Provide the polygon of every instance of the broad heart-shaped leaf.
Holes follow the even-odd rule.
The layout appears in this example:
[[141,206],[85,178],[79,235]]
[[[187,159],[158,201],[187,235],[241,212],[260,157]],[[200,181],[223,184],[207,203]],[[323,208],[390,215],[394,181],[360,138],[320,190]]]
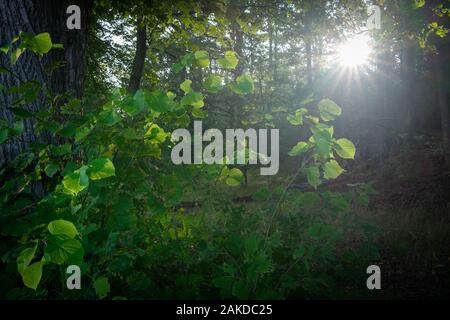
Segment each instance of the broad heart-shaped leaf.
[[225,166],[222,171],[220,176],[221,180],[224,180],[227,185],[232,186],[238,186],[243,182],[244,178],[244,176],[242,172],[238,168],[234,168],[230,169],[229,168]]
[[247,94],[253,92],[254,88],[254,84],[252,79],[251,76],[247,75],[241,75],[236,78],[236,83],[231,84],[230,89],[234,92],[241,95]]
[[333,160],[330,160],[323,165],[324,177],[326,179],[335,179],[341,175],[345,170],[341,168],[337,161]]
[[192,91],[191,87],[192,81],[190,80],[185,80],[180,86],[181,90],[186,94]]
[[82,166],[81,168],[68,175],[65,176],[62,182],[62,183],[64,187],[64,192],[67,194],[76,195],[83,190],[89,185],[89,179],[85,171],[89,168],[86,166]]
[[342,111],[340,107],[333,101],[329,99],[324,99],[319,102],[318,107],[320,113],[320,117],[321,117],[323,121],[330,121],[341,115]]
[[161,112],[166,112],[172,110],[175,104],[173,100],[165,93],[162,92],[158,90],[156,90],[147,95],[146,96],[146,100],[148,105],[152,111]]
[[308,149],[308,145],[306,142],[300,141],[290,150],[288,154],[291,156],[295,156],[300,155],[300,154]]
[[209,57],[208,52],[202,50],[200,51],[196,51],[194,54],[196,65],[202,68],[205,68],[209,66]]
[[319,129],[316,127],[312,127],[311,130],[313,134],[313,140],[316,146],[318,154],[322,157],[324,158],[328,158],[329,157],[331,153],[332,131],[333,130],[325,129]]
[[163,130],[163,129],[156,124],[154,123],[149,124],[149,125],[144,137],[149,140],[150,143],[155,144],[159,144],[165,141],[169,136],[170,135]]
[[138,114],[144,110],[145,106],[144,94],[142,90],[138,90],[133,97],[130,96],[121,101],[119,105],[121,109],[125,111],[128,115],[133,116],[137,115]]
[[42,275],[43,260],[32,264],[26,267],[21,273],[22,279],[24,284],[29,288],[36,290],[38,285],[40,282]]
[[118,114],[115,108],[108,108],[110,109],[105,109],[100,112],[98,116],[98,120],[99,122],[108,126],[112,126],[122,120],[121,116]]
[[200,118],[200,119],[205,117],[206,115],[206,113],[201,109],[197,108],[193,108],[193,110],[191,112],[192,116],[196,118]]
[[72,222],[64,220],[54,220],[48,224],[48,229],[50,233],[51,234],[56,236],[58,235],[62,235],[66,236],[70,239],[73,239],[78,233],[77,229],[76,228]]
[[144,111],[147,105],[146,98],[144,91],[142,89],[138,89],[140,90],[137,90],[133,97],[136,113],[143,111]]
[[44,170],[47,176],[51,178],[52,177],[53,177],[55,173],[59,170],[59,166],[53,162],[51,161],[49,162],[48,162]]
[[23,53],[24,53],[26,49],[20,48],[21,47],[17,48],[10,53],[10,59],[12,64],[15,64],[22,54]]
[[106,297],[110,291],[110,286],[109,282],[107,278],[102,276],[102,277],[97,278],[94,283],[94,288],[97,295],[100,299],[102,299]]
[[354,159],[355,153],[356,153],[356,149],[353,143],[349,140],[345,138],[342,138],[337,140],[335,145],[334,148],[337,153],[341,158],[346,159]]
[[98,180],[106,178],[113,176],[115,176],[115,169],[114,165],[110,159],[106,158],[100,158],[93,161],[88,164],[87,174],[91,180]]
[[226,51],[224,57],[217,60],[217,62],[222,68],[227,69],[235,69],[239,61],[237,57],[236,58],[236,53],[233,51]]
[[304,108],[299,108],[301,109],[296,110],[295,115],[289,115],[287,116],[287,120],[290,124],[295,125],[302,125],[303,123],[303,115],[307,113],[308,111],[308,110]]
[[17,268],[19,273],[21,274],[23,283],[28,287],[35,290],[41,280],[42,272],[43,261],[36,262],[30,265],[31,262],[36,252],[37,247],[37,243],[32,247],[27,248],[22,250],[17,259]]
[[41,33],[33,37],[32,44],[32,48],[31,48],[34,52],[42,55],[47,53],[51,50],[53,46],[51,38],[49,33]]
[[74,239],[69,239],[64,236],[59,236],[57,237],[51,237],[50,240],[45,249],[45,254],[49,256],[52,263],[58,264],[62,264],[66,262],[73,263],[77,264],[83,262],[84,250],[81,244],[78,240]]
[[195,108],[200,108],[204,106],[204,102],[203,101],[204,97],[201,93],[195,92],[190,92],[182,98],[181,103],[183,106],[186,105],[190,105],[194,107]]
[[222,79],[220,76],[216,75],[209,75],[202,86],[208,91],[212,93],[218,93],[222,88]]
[[178,73],[193,62],[194,58],[195,58],[193,53],[189,53],[182,57],[182,58],[180,61],[172,66],[172,71],[176,74]]
[[314,167],[305,168],[304,171],[307,177],[308,183],[316,189],[317,189],[317,187],[320,183],[320,173],[319,168],[314,166]]
[[30,247],[25,249],[21,251],[17,258],[17,268],[19,273],[21,273],[26,269],[24,268],[28,267],[32,260],[35,254],[38,245],[37,243],[32,247]]

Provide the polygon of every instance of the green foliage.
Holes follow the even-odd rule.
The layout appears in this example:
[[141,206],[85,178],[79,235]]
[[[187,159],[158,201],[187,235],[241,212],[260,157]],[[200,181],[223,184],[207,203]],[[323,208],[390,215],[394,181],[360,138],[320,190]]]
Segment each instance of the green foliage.
[[236,93],[240,95],[243,95],[248,94],[253,92],[254,88],[254,86],[252,78],[248,75],[241,75],[236,78],[236,83],[231,84],[231,90]]
[[216,75],[209,75],[205,81],[203,86],[204,86],[205,89],[211,93],[219,93],[222,88],[222,79],[220,76]]
[[110,285],[108,279],[105,277],[100,277],[94,281],[94,288],[97,295],[100,299],[102,299],[106,297],[110,291]]
[[294,115],[291,114],[287,116],[287,120],[293,125],[303,125],[305,120],[310,128],[312,135],[308,141],[300,141],[287,153],[291,156],[303,156],[305,160],[303,161],[301,170],[305,173],[308,182],[312,187],[317,188],[321,183],[321,168],[323,172],[323,178],[329,180],[336,179],[345,171],[334,158],[333,149],[337,155],[343,159],[354,159],[356,150],[354,144],[346,138],[334,139],[334,127],[328,124],[320,123],[321,118],[325,123],[334,120],[341,115],[342,110],[336,103],[329,99],[324,99],[319,102],[317,107],[320,115],[320,118],[308,114],[308,109],[302,108],[296,110]]
[[[362,187],[352,193],[280,192],[281,186],[265,187],[252,194],[252,204],[244,204],[234,201],[236,192],[239,196],[247,177],[246,166],[231,167],[219,165],[173,166],[170,160],[171,141],[170,132],[177,127],[188,127],[193,117],[207,117],[205,103],[206,89],[208,96],[220,93],[247,99],[255,86],[250,74],[229,77],[209,73],[200,84],[183,78],[168,90],[160,88],[152,90],[141,89],[131,96],[121,89],[114,90],[100,102],[75,99],[53,104],[47,110],[31,115],[35,120],[34,128],[38,134],[51,129],[51,133],[65,144],[31,146],[8,167],[12,175],[0,185],[0,232],[12,241],[1,252],[6,264],[15,266],[24,286],[35,290],[8,287],[9,294],[20,291],[31,297],[51,291],[58,298],[66,298],[64,268],[70,264],[80,265],[83,275],[83,290],[69,293],[79,299],[188,298],[278,299],[292,297],[338,297],[336,279],[352,278],[352,274],[343,270],[367,265],[365,260],[350,259],[343,261],[343,251],[360,250],[357,246],[347,247],[348,239],[355,228],[350,205],[357,200],[366,206],[367,192]],[[334,120],[342,112],[330,99],[319,102],[319,117],[303,105],[286,119],[292,125],[307,126],[312,134],[309,140],[298,142],[288,154],[303,159],[299,169],[311,186],[317,189],[322,179],[336,179],[344,172],[332,152],[344,159],[354,159],[355,147],[348,139],[333,139],[333,126],[321,122]],[[203,69],[209,66],[210,56],[207,51],[197,50],[182,57],[171,69],[176,74],[187,68]],[[14,124],[0,123],[0,142],[4,143],[22,133],[23,117],[30,116],[23,113]],[[44,90],[42,85],[24,84],[9,92],[20,96],[25,101],[32,101]],[[224,70],[235,70],[239,60],[234,52],[228,51],[216,61]],[[262,113],[256,123],[270,126],[285,110]],[[46,35],[38,37],[33,48],[39,56],[50,48]],[[184,203],[192,194],[195,201],[195,214],[187,214],[190,209]],[[40,183],[45,186],[45,195],[35,195],[33,186]],[[51,118],[62,114],[64,119],[57,123]],[[368,235],[360,244],[371,243]],[[337,269],[338,262],[346,265]],[[230,90],[221,90],[226,85]]]
[[335,120],[336,117],[341,115],[341,109],[336,103],[329,99],[325,99],[321,101],[320,101],[318,105],[318,108],[320,113],[320,117],[321,117],[323,121],[328,121]]
[[341,158],[346,159],[354,159],[355,154],[356,150],[354,145],[350,140],[343,138],[342,138],[335,141],[335,145],[334,147],[336,152]]
[[223,58],[221,58],[217,59],[217,62],[222,68],[227,69],[235,69],[239,61],[237,57],[236,58],[236,53],[233,51],[226,51]]
[[221,174],[220,175],[220,180],[224,180],[226,184],[233,187],[238,186],[243,182],[244,178],[243,173],[237,168],[227,169],[229,168],[225,166],[222,170]]

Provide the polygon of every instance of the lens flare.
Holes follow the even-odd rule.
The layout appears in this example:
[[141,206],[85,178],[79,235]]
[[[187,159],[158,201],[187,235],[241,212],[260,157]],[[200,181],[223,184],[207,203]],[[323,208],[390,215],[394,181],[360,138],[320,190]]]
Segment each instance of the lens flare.
[[341,46],[338,51],[338,57],[341,64],[348,67],[355,67],[364,65],[368,63],[371,52],[371,48],[369,42],[369,38],[365,37],[359,37],[350,40]]

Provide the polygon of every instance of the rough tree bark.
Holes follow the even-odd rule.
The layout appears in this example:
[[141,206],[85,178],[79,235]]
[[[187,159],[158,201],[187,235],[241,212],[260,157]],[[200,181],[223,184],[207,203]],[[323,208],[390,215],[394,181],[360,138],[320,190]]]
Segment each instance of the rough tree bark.
[[[442,141],[442,145],[445,162],[447,166],[450,166],[450,99],[450,87],[449,83],[446,79],[450,72],[449,66],[450,60],[450,40],[448,36],[443,38],[435,36],[431,38],[431,43],[435,45],[437,51],[431,55],[430,59],[431,65],[431,69],[433,73],[433,85],[435,88],[436,98],[440,115]],[[443,1],[431,0],[426,3],[429,13],[428,18],[428,22],[436,22],[440,25],[444,25],[445,28],[450,28],[450,23],[445,16],[440,17],[434,14],[433,9]]]
[[144,67],[147,48],[147,28],[145,24],[143,24],[142,17],[138,17],[137,22],[137,31],[136,50],[134,59],[133,64],[132,71],[128,88],[129,93],[133,94],[139,89],[141,82]]
[[[76,97],[81,97],[83,93],[85,69],[85,57],[89,14],[92,7],[92,0],[0,0],[0,43],[8,43],[21,31],[27,32],[33,35],[45,32],[50,33],[53,42],[63,44],[65,50],[53,50],[41,60],[31,53],[27,52],[20,57],[16,64],[11,66],[6,56],[2,55],[0,59],[0,63],[9,67],[15,76],[6,73],[0,74],[0,82],[7,87],[16,86],[26,81],[35,80],[42,83],[46,83],[51,91],[56,94],[70,92]],[[10,161],[26,147],[27,143],[37,139],[33,130],[33,119],[26,119],[24,123],[24,130],[20,139],[13,139],[4,145],[0,145],[0,166]],[[69,16],[66,12],[69,5],[78,5],[81,10],[81,30],[67,30],[66,21]],[[11,98],[4,94],[0,94],[0,119],[5,119],[10,122],[14,122],[14,116],[8,109],[11,105]],[[46,99],[42,94],[38,100],[25,106],[28,111],[35,112],[46,106]],[[48,136],[38,137],[43,143],[51,143],[52,137]],[[62,62],[62,65],[50,74],[48,68]]]

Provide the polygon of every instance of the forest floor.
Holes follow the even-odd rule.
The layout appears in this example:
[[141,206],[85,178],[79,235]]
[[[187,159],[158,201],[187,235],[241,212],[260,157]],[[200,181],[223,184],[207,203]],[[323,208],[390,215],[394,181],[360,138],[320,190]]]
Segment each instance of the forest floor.
[[377,240],[380,251],[380,265],[382,276],[382,291],[373,296],[377,299],[450,299],[450,168],[446,167],[439,145],[431,137],[428,142],[420,141],[395,147],[389,154],[380,161],[380,157],[371,161],[367,159],[357,159],[347,173],[319,190],[344,191],[348,189],[348,184],[367,183],[373,186],[376,194],[371,196],[368,208],[359,213],[381,230]]
[[[372,185],[377,194],[370,196],[369,206],[358,213],[379,230],[376,241],[380,252],[379,261],[373,262],[381,268],[381,292],[374,292],[367,298],[384,299],[450,299],[450,169],[445,166],[442,154],[436,143],[418,142],[394,148],[383,160],[357,159],[347,173],[332,182],[319,187],[319,191],[331,191],[344,192],[349,189],[348,184],[365,183]],[[297,163],[281,164],[280,174],[269,178],[250,173],[248,185],[239,187],[232,192],[236,202],[247,202],[252,205],[252,194],[261,187],[266,185],[286,187],[293,174],[285,171],[282,168],[293,168]],[[293,183],[294,187],[303,191],[313,191],[300,177]],[[198,195],[194,197],[188,200],[198,199]],[[229,192],[224,188],[224,193]]]
[[378,193],[371,200],[369,210],[364,213],[373,223],[381,228],[379,242],[381,254],[380,265],[382,276],[382,297],[388,299],[392,298],[405,299],[448,299],[450,295],[450,236],[450,169],[445,167],[444,160],[439,150],[431,144],[418,143],[395,151],[380,164],[377,169],[370,169],[367,164],[351,169],[351,178],[356,181],[365,182],[371,182]]

